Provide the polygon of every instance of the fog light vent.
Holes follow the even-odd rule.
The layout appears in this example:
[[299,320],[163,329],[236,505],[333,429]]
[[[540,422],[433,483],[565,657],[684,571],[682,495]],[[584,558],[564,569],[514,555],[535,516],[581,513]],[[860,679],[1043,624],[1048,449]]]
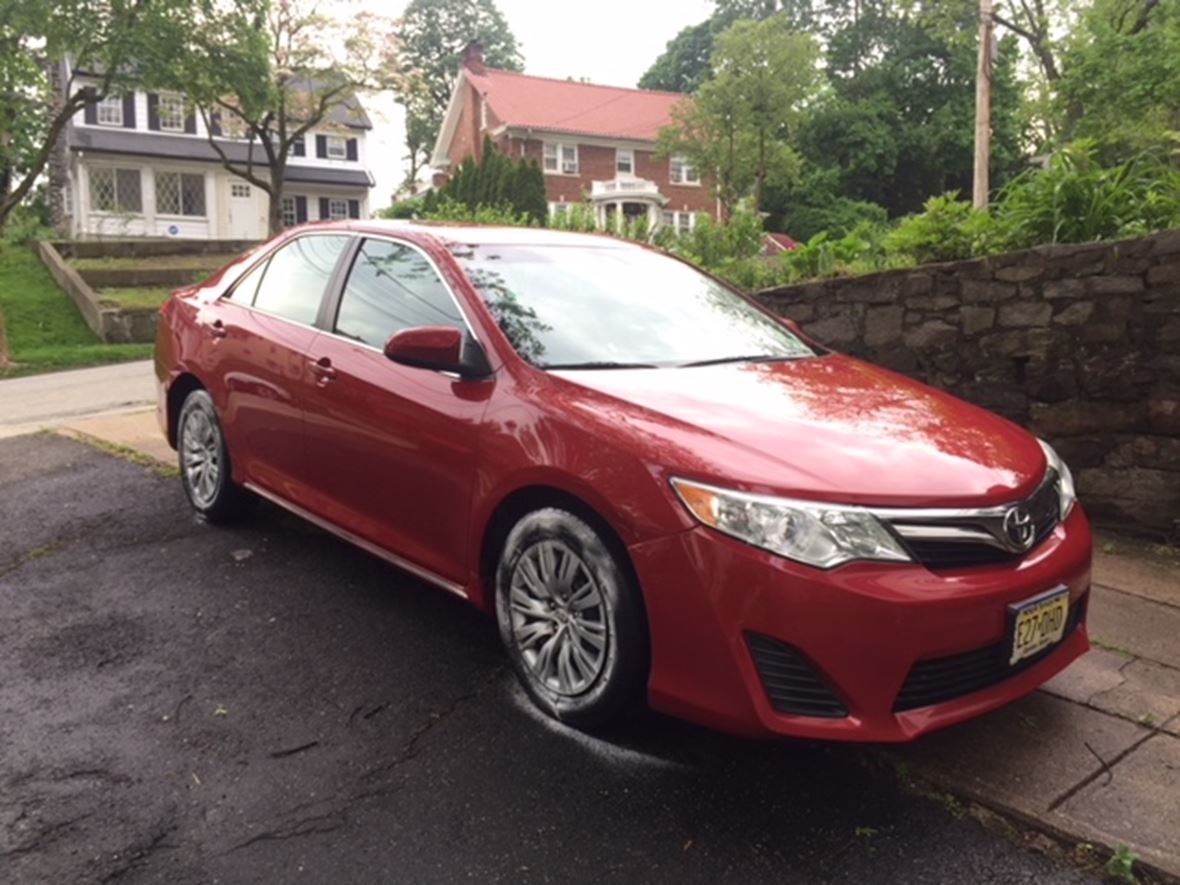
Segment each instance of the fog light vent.
[[848,715],[848,710],[827,685],[800,651],[787,644],[760,634],[748,633],[746,637],[750,651],[771,705],[777,712],[794,715],[829,718],[841,718]]

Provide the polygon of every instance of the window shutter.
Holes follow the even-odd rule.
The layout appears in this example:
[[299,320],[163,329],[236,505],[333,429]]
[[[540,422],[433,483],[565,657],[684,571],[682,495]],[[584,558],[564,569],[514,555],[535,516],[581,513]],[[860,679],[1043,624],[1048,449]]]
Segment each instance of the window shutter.
[[294,196],[295,206],[296,222],[301,224],[308,220],[307,209],[307,198],[304,196]]
[[301,136],[293,141],[292,146],[292,155],[298,157],[304,157],[306,154],[306,148],[305,139]]
[[196,127],[196,123],[195,112],[190,112],[186,117],[184,123],[184,132],[187,134],[195,134],[197,130]]
[[215,136],[222,136],[221,121],[221,116],[220,112],[214,111],[209,116],[210,133]]
[[350,138],[346,140],[346,156],[349,161],[356,161],[358,158],[358,146],[356,138]]
[[84,119],[87,124],[93,125],[97,125],[97,103],[91,99],[85,102],[84,111]]
[[319,200],[319,218],[326,221],[329,217],[330,212],[329,207],[329,199],[325,197],[321,197]]
[[327,139],[325,135],[316,135],[316,158],[327,158]]
[[147,96],[148,129],[154,131],[160,130],[158,108],[159,98],[158,94],[150,93]]
[[348,200],[348,211],[350,219],[360,219],[360,206],[358,200]]
[[123,96],[123,128],[136,129],[135,108],[135,94],[133,92]]

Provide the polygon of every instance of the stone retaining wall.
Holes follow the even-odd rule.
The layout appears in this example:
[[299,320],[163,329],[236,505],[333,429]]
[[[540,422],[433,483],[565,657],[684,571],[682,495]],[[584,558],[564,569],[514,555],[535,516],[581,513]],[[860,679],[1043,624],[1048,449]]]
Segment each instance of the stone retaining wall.
[[1180,229],[1140,239],[1113,243],[1044,247],[995,257],[800,284],[761,292],[759,297],[774,310],[798,322],[806,333],[835,349],[858,355],[953,392],[1027,426],[1053,443],[1074,469],[1083,501],[1095,520],[1180,537]]
[[36,251],[53,278],[77,306],[83,319],[95,334],[105,343],[149,343],[155,340],[156,321],[158,312],[155,308],[130,308],[114,309],[103,306],[94,290],[73,267],[68,264],[50,241],[38,241],[36,245]]

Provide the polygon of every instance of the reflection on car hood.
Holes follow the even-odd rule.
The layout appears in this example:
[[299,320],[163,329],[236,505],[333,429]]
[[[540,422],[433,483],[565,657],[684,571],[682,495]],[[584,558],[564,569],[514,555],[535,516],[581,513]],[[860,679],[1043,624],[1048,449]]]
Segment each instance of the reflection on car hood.
[[1000,417],[899,375],[839,354],[817,358],[765,363],[742,363],[675,369],[553,373],[568,381],[635,407],[619,415],[631,431],[662,444],[669,469],[723,484],[737,483],[750,490],[843,502],[889,506],[980,506],[1009,502],[1033,491],[1043,477],[1047,463],[1035,437]]

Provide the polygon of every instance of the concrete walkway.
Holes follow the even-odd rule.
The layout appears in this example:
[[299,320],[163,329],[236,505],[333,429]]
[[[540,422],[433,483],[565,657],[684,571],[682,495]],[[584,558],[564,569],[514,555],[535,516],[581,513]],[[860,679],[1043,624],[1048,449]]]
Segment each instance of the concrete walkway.
[[[1095,648],[1040,690],[1000,711],[891,750],[921,782],[971,800],[1076,845],[1090,845],[1099,856],[1126,844],[1159,876],[1180,880],[1180,553],[1124,539],[1098,537],[1088,623]],[[28,430],[51,424],[69,435],[96,438],[135,450],[172,466],[176,458],[157,428],[153,410],[132,410],[152,395],[149,363],[49,376],[42,379],[80,378],[78,395],[65,395],[52,384],[38,402],[36,379],[0,382],[0,437],[20,425],[12,417],[12,402],[20,403]],[[79,413],[98,405],[105,414],[80,419]],[[14,401],[9,391],[28,383]],[[29,413],[45,415],[38,424]]]
[[119,414],[143,409],[156,401],[155,381],[152,362],[148,360],[93,368],[50,373],[0,381],[0,438],[31,432],[48,427],[60,427],[84,417]]

